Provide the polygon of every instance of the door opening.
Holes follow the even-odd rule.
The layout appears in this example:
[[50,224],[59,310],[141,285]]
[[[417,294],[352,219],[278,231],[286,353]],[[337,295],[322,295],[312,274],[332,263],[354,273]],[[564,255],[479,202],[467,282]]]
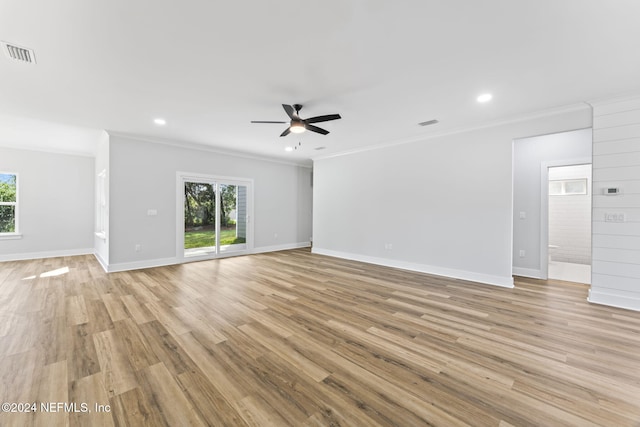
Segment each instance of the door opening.
[[220,256],[247,253],[251,246],[252,229],[250,221],[251,197],[252,182],[249,180],[182,173],[178,173],[177,186],[177,251],[182,260],[193,260],[213,258]]
[[592,171],[591,164],[548,167],[548,278],[590,284],[591,272],[591,182]]

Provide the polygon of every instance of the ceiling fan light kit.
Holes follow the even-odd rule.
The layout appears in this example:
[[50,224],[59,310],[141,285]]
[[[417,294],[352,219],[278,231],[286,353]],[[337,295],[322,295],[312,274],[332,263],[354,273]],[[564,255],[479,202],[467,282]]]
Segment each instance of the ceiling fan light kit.
[[303,133],[306,129],[304,124],[300,122],[295,122],[290,125],[290,131],[293,133]]
[[[324,135],[328,135],[329,131],[313,125],[312,123],[317,123],[341,119],[340,114],[332,114],[312,117],[307,119],[300,119],[299,112],[302,108],[302,104],[296,104],[292,105],[282,104],[283,108],[289,117],[290,118],[289,127],[280,135],[281,137],[286,136],[290,133],[295,133],[297,134],[305,132],[307,130]],[[288,122],[282,121],[251,121],[251,123],[256,123],[285,124]]]

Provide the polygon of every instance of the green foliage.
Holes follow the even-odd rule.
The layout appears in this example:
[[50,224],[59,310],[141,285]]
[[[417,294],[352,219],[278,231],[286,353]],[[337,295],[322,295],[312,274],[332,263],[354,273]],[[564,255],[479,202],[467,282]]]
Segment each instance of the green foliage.
[[[195,231],[191,231],[185,232],[185,243],[184,245],[185,249],[199,248],[204,247],[211,247],[215,246],[215,232],[212,230],[199,230]],[[235,229],[230,229],[226,230],[221,230],[220,239],[220,244],[223,245],[246,243],[246,239],[241,237],[236,237]]]
[[[16,175],[8,174],[0,174],[0,203],[4,202],[12,203],[16,202],[17,189],[16,180]],[[0,233],[15,232],[15,205],[0,205]]]
[[[185,229],[215,225],[215,210],[216,212],[214,186],[206,183],[185,182]],[[228,217],[232,211],[236,209],[236,185],[221,185],[220,186],[220,198],[221,202],[220,211],[220,219],[222,227],[226,227],[234,222]]]
[[0,206],[0,233],[4,233],[15,232],[15,206]]
[[207,226],[215,223],[215,195],[213,185],[204,183],[187,182],[185,185],[185,228],[190,228],[198,226]]
[[222,202],[221,209],[221,225],[224,227],[231,225],[232,221],[229,216],[232,210],[236,209],[236,185],[220,185],[220,197]]
[[0,202],[16,202],[16,193],[17,189],[16,182],[16,175],[0,174]]

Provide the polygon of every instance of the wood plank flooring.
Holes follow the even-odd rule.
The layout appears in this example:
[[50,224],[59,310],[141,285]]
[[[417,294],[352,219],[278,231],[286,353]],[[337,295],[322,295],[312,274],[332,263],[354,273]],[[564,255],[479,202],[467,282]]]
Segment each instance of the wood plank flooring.
[[0,403],[37,405],[35,412],[0,412],[1,426],[423,426],[640,426],[640,313],[586,303],[588,286],[564,282],[517,279],[515,289],[506,289],[319,256],[302,249],[106,275],[92,256],[0,263]]

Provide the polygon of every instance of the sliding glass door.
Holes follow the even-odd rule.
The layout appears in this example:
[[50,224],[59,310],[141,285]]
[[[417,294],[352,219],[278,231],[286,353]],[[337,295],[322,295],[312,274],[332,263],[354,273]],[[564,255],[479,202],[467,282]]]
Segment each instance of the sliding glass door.
[[219,239],[218,244],[220,252],[226,252],[241,251],[247,249],[247,221],[248,217],[247,208],[247,191],[248,189],[246,185],[235,185],[219,183],[220,203]]
[[236,254],[247,252],[251,243],[250,206],[251,181],[201,175],[178,173],[179,202],[178,215],[178,250],[184,259],[205,259],[227,254]]

